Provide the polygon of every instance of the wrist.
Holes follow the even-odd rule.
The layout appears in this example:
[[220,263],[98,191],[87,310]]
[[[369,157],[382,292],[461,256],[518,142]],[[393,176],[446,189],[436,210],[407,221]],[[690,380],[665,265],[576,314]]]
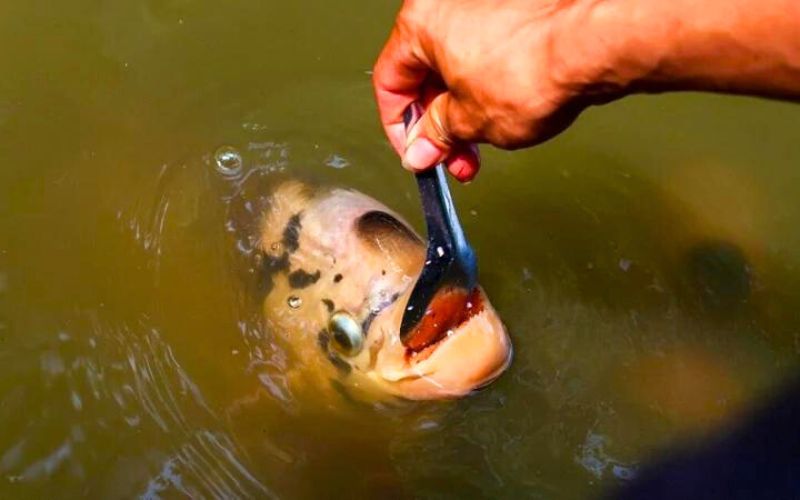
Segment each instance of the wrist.
[[552,37],[554,71],[553,75],[559,85],[574,97],[593,102],[606,102],[623,96],[629,93],[656,71],[659,59],[659,33],[651,33],[647,40],[639,35],[648,24],[642,3],[637,4],[623,0],[577,0],[558,16]]

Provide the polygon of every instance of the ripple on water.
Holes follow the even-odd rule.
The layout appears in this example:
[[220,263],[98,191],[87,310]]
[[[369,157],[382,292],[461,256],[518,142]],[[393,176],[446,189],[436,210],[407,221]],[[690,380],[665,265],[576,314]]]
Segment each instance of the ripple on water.
[[248,155],[247,161],[249,168],[249,173],[258,172],[273,174],[285,171],[289,164],[290,149],[288,143],[284,142],[266,141],[262,142],[250,142],[247,147]]
[[635,467],[624,463],[609,455],[606,449],[608,438],[603,435],[594,432],[590,430],[587,434],[585,441],[576,457],[577,463],[594,476],[599,479],[610,474],[614,477],[620,480],[631,480],[635,475]]
[[160,499],[162,495],[177,492],[192,498],[212,497],[217,498],[246,498],[255,496],[277,498],[277,496],[256,479],[250,472],[233,454],[236,447],[232,440],[223,434],[203,430],[196,433],[172,455],[164,461],[158,474],[149,480],[145,490],[139,496],[144,499]]
[[70,331],[58,330],[50,347],[41,352],[38,366],[25,368],[39,371],[39,377],[21,377],[20,380],[43,380],[40,388],[17,386],[11,395],[23,412],[16,421],[7,420],[7,431],[17,438],[0,451],[0,473],[7,483],[19,488],[36,485],[57,476],[67,492],[72,484],[76,491],[86,489],[86,471],[106,471],[105,477],[125,477],[121,482],[102,480],[92,483],[97,496],[141,496],[152,498],[182,494],[192,497],[232,498],[273,495],[249,470],[243,453],[226,433],[226,428],[206,402],[200,390],[184,370],[159,331],[142,321],[135,325],[111,325],[94,316],[77,329],[74,321]]

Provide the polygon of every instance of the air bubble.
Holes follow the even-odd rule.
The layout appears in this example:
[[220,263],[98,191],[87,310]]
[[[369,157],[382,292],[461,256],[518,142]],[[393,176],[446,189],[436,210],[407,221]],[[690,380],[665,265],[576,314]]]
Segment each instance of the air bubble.
[[302,299],[296,296],[290,296],[287,301],[288,304],[290,308],[294,309],[298,309],[302,304]]
[[230,146],[223,146],[215,150],[214,157],[216,168],[221,174],[227,177],[233,177],[237,176],[241,173],[243,162],[242,157],[238,150]]

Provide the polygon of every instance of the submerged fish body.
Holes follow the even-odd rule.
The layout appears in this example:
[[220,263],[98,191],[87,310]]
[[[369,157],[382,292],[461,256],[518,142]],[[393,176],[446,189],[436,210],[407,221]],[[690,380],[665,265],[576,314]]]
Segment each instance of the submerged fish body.
[[450,327],[422,349],[410,349],[400,342],[399,329],[402,314],[425,257],[425,245],[418,235],[396,214],[372,198],[352,190],[314,188],[298,182],[285,182],[275,190],[260,225],[259,248],[262,252],[264,289],[263,312],[268,329],[279,337],[293,356],[291,381],[360,398],[378,398],[388,395],[417,400],[461,397],[491,382],[505,370],[511,360],[511,344],[503,324],[480,287],[474,291],[465,311],[439,310]]

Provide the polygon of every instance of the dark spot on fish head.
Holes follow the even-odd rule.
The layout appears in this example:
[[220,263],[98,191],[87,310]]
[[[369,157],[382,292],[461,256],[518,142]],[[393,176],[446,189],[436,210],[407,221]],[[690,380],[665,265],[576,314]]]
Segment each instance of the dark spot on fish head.
[[345,376],[349,375],[352,371],[352,366],[337,355],[332,352],[328,352],[327,357],[328,359],[333,365],[340,374]]
[[328,331],[324,329],[318,333],[317,340],[318,345],[323,352],[327,353],[330,340],[330,335]]
[[271,292],[274,286],[274,277],[276,273],[288,270],[289,266],[289,256],[285,251],[282,255],[277,256],[266,253],[259,253],[253,260],[253,268],[256,273],[257,278],[256,285],[256,291],[262,298]]
[[373,311],[370,311],[370,312],[367,316],[362,323],[362,330],[364,333],[364,335],[367,335],[371,326],[372,322],[373,322],[377,315],[377,312]]
[[289,266],[289,254],[285,252],[278,256],[274,256],[269,254],[265,254],[265,258],[263,260],[263,267],[266,272],[273,274],[280,271],[284,271],[288,270]]
[[319,270],[312,274],[302,269],[298,269],[290,273],[288,277],[289,286],[295,289],[300,289],[305,288],[315,283],[320,279],[321,273]]
[[302,227],[301,220],[302,213],[297,213],[290,217],[283,231],[282,242],[285,252],[292,253],[298,250],[300,233]]
[[375,246],[385,247],[395,249],[402,249],[409,246],[419,246],[422,242],[418,236],[407,226],[392,215],[382,211],[370,211],[359,217],[356,223],[356,231],[358,235],[362,240]]
[[343,280],[343,275],[339,273],[337,273],[334,277],[333,281],[334,283],[338,283]]
[[329,313],[330,313],[334,312],[335,306],[334,302],[330,299],[324,298],[326,299],[322,299],[322,301],[326,308]]
[[352,370],[352,366],[341,358],[335,353],[330,350],[330,345],[331,337],[330,333],[326,328],[318,332],[317,341],[318,346],[326,358],[336,369],[340,374],[346,376],[350,374]]

